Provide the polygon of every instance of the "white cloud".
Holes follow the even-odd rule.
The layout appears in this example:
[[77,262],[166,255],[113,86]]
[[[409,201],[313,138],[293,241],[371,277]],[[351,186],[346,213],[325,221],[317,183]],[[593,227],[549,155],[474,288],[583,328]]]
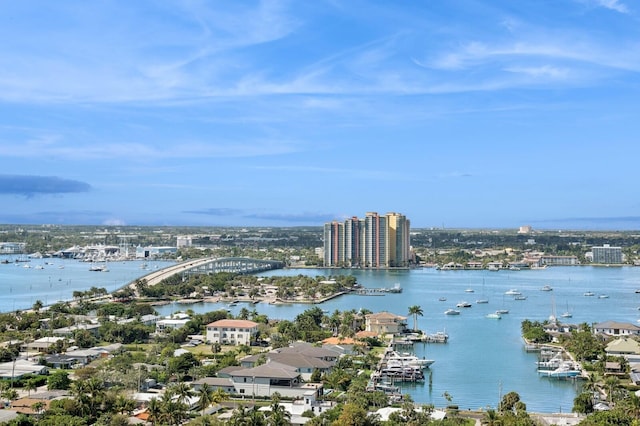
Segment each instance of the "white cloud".
[[617,0],[595,0],[595,3],[600,6],[621,13],[626,14],[630,12],[628,7],[624,4]]
[[547,65],[535,67],[508,67],[504,70],[513,73],[524,74],[535,78],[548,77],[552,79],[564,79],[568,77],[570,73],[568,69]]

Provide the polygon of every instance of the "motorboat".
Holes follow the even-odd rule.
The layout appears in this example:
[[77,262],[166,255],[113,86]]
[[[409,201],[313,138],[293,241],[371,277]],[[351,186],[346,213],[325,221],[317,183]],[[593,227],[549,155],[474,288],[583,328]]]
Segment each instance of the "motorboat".
[[434,360],[424,358],[420,358],[414,355],[407,353],[399,353],[395,351],[391,351],[387,353],[387,366],[391,366],[392,363],[395,366],[410,367],[427,368],[436,361]]
[[609,296],[605,294],[601,294],[597,297],[600,299],[605,299],[609,298]]
[[500,319],[502,318],[501,314],[500,314],[496,311],[497,312],[490,313],[486,315],[486,318],[493,319]]
[[588,297],[596,295],[592,292],[590,291],[586,291],[588,292],[583,293],[583,295]]
[[504,314],[508,314],[509,312],[509,310],[507,309],[499,309],[495,311],[497,312],[496,313],[503,315]]
[[572,378],[577,376],[581,374],[581,372],[577,366],[571,361],[565,361],[560,364],[558,368],[550,370],[539,369],[538,373],[543,376],[553,378]]
[[460,315],[460,311],[455,309],[448,309],[443,313],[446,315]]
[[469,293],[474,293],[474,290],[470,288],[468,288],[464,290],[466,291],[464,292]]
[[514,296],[521,295],[521,292],[516,289],[511,289],[507,291],[506,290],[505,295],[510,295]]
[[547,285],[546,285],[541,288],[541,291],[551,291],[554,289],[551,286]]
[[445,301],[448,299],[445,297],[441,297],[437,300],[441,301]]
[[108,269],[106,265],[102,264],[100,265],[92,265],[89,269],[89,271],[98,272],[108,272]]
[[468,302],[464,301],[457,303],[456,307],[461,308],[468,308],[472,306],[472,304]]
[[514,297],[514,300],[520,300],[518,301],[526,300],[527,298],[527,296],[522,295],[518,295]]

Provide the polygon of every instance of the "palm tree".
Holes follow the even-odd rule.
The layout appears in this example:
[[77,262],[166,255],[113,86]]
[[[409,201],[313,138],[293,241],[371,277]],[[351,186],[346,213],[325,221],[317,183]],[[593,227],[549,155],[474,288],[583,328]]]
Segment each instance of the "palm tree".
[[148,405],[147,410],[149,416],[148,419],[151,422],[152,426],[156,424],[159,419],[161,415],[161,405],[160,401],[156,398],[151,398]]
[[207,407],[211,405],[213,398],[213,391],[211,387],[207,383],[203,383],[196,393],[198,397],[198,405],[202,412],[202,416],[204,416],[204,412]]
[[291,415],[280,403],[280,394],[276,391],[272,396],[272,403],[270,406],[270,412],[267,418],[267,424],[270,426],[285,426],[290,424]]
[[502,424],[502,422],[500,418],[500,416],[496,410],[492,409],[488,409],[485,413],[481,422],[483,425],[492,426],[497,426]]
[[605,379],[605,385],[607,390],[609,403],[613,401],[615,391],[617,391],[620,385],[620,380],[615,376],[610,376]]
[[413,316],[413,320],[414,324],[413,331],[418,330],[417,325],[417,317],[419,316],[423,316],[423,312],[422,308],[418,305],[413,305],[408,308],[408,313]]
[[212,392],[211,403],[214,404],[220,404],[225,401],[228,400],[229,396],[225,391],[219,388]]
[[172,389],[172,394],[177,397],[177,403],[188,404],[189,398],[193,395],[193,391],[189,385],[183,382],[178,382]]
[[37,389],[37,386],[36,382],[34,378],[32,378],[23,383],[23,388],[28,391],[28,396],[30,396],[30,392],[33,390]]

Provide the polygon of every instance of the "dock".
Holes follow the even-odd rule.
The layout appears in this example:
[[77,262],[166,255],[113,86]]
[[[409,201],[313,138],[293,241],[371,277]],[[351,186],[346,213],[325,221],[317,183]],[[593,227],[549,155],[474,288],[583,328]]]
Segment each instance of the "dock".
[[393,287],[375,288],[369,288],[361,287],[356,289],[352,291],[353,294],[360,295],[383,295],[389,293],[402,293],[402,289],[399,283],[396,283]]

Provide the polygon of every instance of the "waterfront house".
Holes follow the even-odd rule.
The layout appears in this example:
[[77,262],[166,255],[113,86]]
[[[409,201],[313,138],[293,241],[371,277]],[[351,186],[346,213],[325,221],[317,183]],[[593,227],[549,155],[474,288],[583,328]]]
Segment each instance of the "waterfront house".
[[302,379],[306,381],[310,380],[313,373],[317,370],[322,374],[329,374],[335,365],[335,361],[331,362],[318,358],[297,353],[284,353],[270,352],[272,353],[255,355],[247,357],[241,360],[241,366],[247,368],[255,367],[262,357],[266,356],[268,364],[272,362],[288,366],[294,368],[296,372],[300,374]]
[[605,350],[607,356],[620,356],[625,358],[629,362],[640,362],[640,343],[635,340],[631,338],[624,337],[622,338],[618,338],[608,343]]
[[206,340],[210,343],[214,343],[238,345],[250,345],[255,338],[258,332],[258,323],[247,320],[223,319],[211,323],[206,326]]
[[328,348],[315,346],[307,342],[293,342],[290,346],[275,349],[271,352],[280,353],[292,353],[304,355],[310,357],[317,358],[326,361],[335,363],[340,356],[340,353]]
[[365,315],[365,330],[376,333],[377,335],[396,334],[402,333],[406,328],[406,323],[407,317],[400,316],[386,311],[383,312]]
[[635,336],[640,335],[640,327],[630,323],[624,323],[613,321],[606,321],[594,325],[593,328],[594,333],[599,334],[610,336]]
[[277,392],[285,398],[302,398],[308,390],[313,390],[316,396],[322,395],[323,383],[303,383],[300,373],[295,370],[297,368],[273,362],[268,363],[252,368],[242,368],[230,372],[230,378],[237,394],[247,396],[270,397],[273,393]]

